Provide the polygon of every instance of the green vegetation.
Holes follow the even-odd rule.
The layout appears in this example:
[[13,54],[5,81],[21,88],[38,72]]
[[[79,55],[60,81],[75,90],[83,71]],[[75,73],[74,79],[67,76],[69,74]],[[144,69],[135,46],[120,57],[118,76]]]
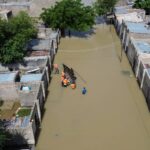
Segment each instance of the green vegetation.
[[95,8],[98,15],[104,15],[108,13],[111,13],[112,12],[114,7],[118,0],[97,0],[95,4]]
[[4,102],[0,97],[0,108],[4,103]]
[[54,29],[60,29],[62,34],[63,36],[64,34],[64,30],[66,29],[70,30],[85,31],[89,30],[93,25],[94,24],[95,16],[94,10],[92,7],[88,6],[84,6],[81,0],[63,0],[59,2],[56,2],[56,5],[50,8],[46,9],[44,7],[42,14],[40,15],[45,24]]
[[3,150],[5,146],[7,137],[6,132],[5,134],[4,130],[0,129],[0,150]]
[[25,135],[24,133],[20,133],[19,130],[17,133],[17,129],[14,133],[11,133],[4,128],[0,128],[0,150],[7,150],[8,148],[11,149],[11,145],[10,147],[8,143],[11,142],[15,143],[17,145],[26,145],[28,144],[28,140],[26,138],[25,140]]
[[25,48],[27,41],[36,36],[37,32],[36,28],[35,28],[33,20],[24,12],[20,12],[17,16],[13,17],[9,20],[8,21],[0,19],[0,62],[4,64],[12,63],[18,61],[22,60],[25,54]]
[[146,12],[146,14],[150,14],[150,0],[136,0],[134,6],[132,7],[144,9]]
[[17,114],[19,117],[29,116],[31,111],[32,110],[27,108],[23,108],[19,110]]

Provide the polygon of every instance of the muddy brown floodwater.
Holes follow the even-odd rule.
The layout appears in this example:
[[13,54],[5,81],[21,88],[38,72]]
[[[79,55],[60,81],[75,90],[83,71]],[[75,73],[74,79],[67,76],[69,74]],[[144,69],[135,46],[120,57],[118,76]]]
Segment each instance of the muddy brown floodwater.
[[[60,68],[62,68],[62,62],[75,69],[75,73],[77,77],[77,89],[73,90],[70,87],[62,88],[60,82],[60,75],[52,75],[52,80],[49,89],[49,94],[45,106],[45,113],[42,122],[41,131],[36,148],[36,150],[150,150],[150,115],[143,95],[136,81],[126,57],[124,53],[123,54],[121,63],[120,60],[121,48],[119,39],[117,36],[113,27],[111,27],[111,32],[109,26],[104,25],[95,26],[95,34],[94,34],[87,38],[80,38],[74,37],[61,39],[61,41],[58,52],[55,58],[55,63],[59,64]],[[87,89],[87,95],[81,95],[81,90],[84,85]]]

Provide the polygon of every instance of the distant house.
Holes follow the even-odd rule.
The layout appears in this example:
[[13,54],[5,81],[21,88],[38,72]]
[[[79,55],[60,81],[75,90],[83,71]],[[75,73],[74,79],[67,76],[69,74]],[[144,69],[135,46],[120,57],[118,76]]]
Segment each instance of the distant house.
[[54,31],[49,28],[39,28],[38,37],[37,39],[32,39],[27,45],[28,56],[50,56],[52,61],[53,61],[55,55],[57,51],[60,38],[60,33],[58,29],[58,31]]
[[[11,133],[15,135],[13,140],[12,138],[10,142],[8,143],[11,145],[22,145],[26,144],[32,146],[36,145],[35,144],[36,135],[38,132],[39,127],[41,122],[41,117],[43,110],[45,99],[44,94],[44,90],[42,85],[41,82],[26,82],[24,83],[1,83],[0,86],[0,95],[2,103],[2,106],[0,106],[1,111],[0,112],[0,124],[4,127]],[[19,112],[22,111],[24,112]],[[15,142],[17,141],[18,143]]]
[[54,58],[55,53],[54,44],[52,40],[46,39],[32,39],[28,44],[27,48],[28,54],[28,56],[33,56],[31,57],[38,56],[50,56],[52,61]]
[[0,84],[0,99],[3,101],[8,101],[12,102],[16,101],[16,100],[20,102],[21,106],[31,106],[35,103],[36,103],[38,110],[38,114],[41,121],[41,115],[43,108],[45,100],[45,90],[40,81],[39,82],[37,81],[38,82],[34,82],[14,83],[6,83]]
[[34,82],[39,81],[40,82],[41,80],[42,84],[43,88],[44,86],[45,95],[48,88],[49,82],[49,78],[48,73],[45,67],[42,71],[43,72],[37,73],[31,73],[23,74],[21,77],[21,81],[20,79],[21,84],[23,82]]
[[50,76],[52,68],[51,61],[50,57],[48,56],[39,56],[35,57],[25,57],[23,61],[21,62],[5,65],[0,64],[0,71],[7,72],[11,71],[9,70],[15,71],[17,70],[21,72],[27,72],[27,71],[31,73],[37,72],[41,72],[42,69],[46,68],[47,72],[48,72],[48,76]]
[[58,45],[60,41],[61,34],[59,30],[59,29],[55,31],[50,28],[40,27],[38,29],[38,38],[41,39],[49,39],[53,40],[54,44],[54,48],[57,52]]
[[25,57],[23,63],[25,65],[22,65],[18,68],[21,70],[26,70],[26,72],[28,68],[28,72],[31,71],[29,72],[34,73],[34,68],[36,73],[36,69],[40,68],[40,70],[46,68],[48,75],[49,78],[51,73],[52,67],[51,60],[49,56],[38,56],[40,57],[36,56],[38,57]]
[[128,46],[128,48],[126,53],[132,68],[136,76],[138,82],[142,90],[146,100],[149,109],[150,111],[150,39],[136,39],[132,37],[131,36]]
[[4,101],[3,105],[1,107],[0,105],[1,111],[0,120],[1,128],[5,128],[10,134],[13,134],[13,136],[9,141],[7,144],[7,147],[14,147],[23,146],[29,147],[31,148],[35,146],[35,142],[36,134],[37,134],[40,123],[40,121],[37,112],[37,108],[36,104],[32,104],[34,105],[27,107],[21,107],[18,101],[14,101],[13,103],[9,101]]
[[[5,81],[12,79],[12,81],[14,76],[14,82],[27,82],[37,81],[41,81],[44,88],[45,94],[45,96],[48,88],[48,87],[50,79],[51,71],[52,68],[51,65],[50,57],[48,56],[41,56],[39,57],[25,57],[23,62],[21,63],[11,64],[8,66],[7,67],[7,71],[10,67],[13,70],[18,70],[18,71],[14,73],[15,72],[8,72],[8,71],[0,75],[1,79],[0,80],[1,83],[4,79],[4,83]],[[6,70],[6,67],[1,66],[0,69],[5,70]],[[17,73],[17,77],[16,75],[15,73]],[[21,81],[20,80],[21,78]]]
[[125,51],[127,51],[129,42],[131,37],[136,38],[143,38],[147,39],[150,38],[150,27],[144,22],[137,23],[133,22],[131,22],[123,21],[122,28],[122,34],[123,32],[122,39],[121,38],[123,46],[125,49]]
[[115,17],[114,20],[115,26],[118,33],[118,35],[119,33],[121,37],[122,35],[122,23],[123,21],[138,22],[143,22],[143,21],[145,17],[145,11],[141,9],[133,9],[132,7],[126,6],[122,6],[118,7],[115,7],[114,12]]
[[149,57],[150,59],[150,40],[148,39],[136,39],[131,37],[131,41],[130,39],[128,46],[128,50],[126,51],[127,55],[128,58],[132,68],[135,73],[136,74],[137,74],[137,70],[139,63],[140,59],[145,57],[147,58]]
[[16,84],[17,90],[18,96],[19,94],[19,99],[22,107],[23,106],[31,106],[35,103],[37,106],[37,111],[39,118],[40,122],[41,120],[41,116],[44,106],[45,99],[45,95],[43,87],[41,83],[42,82],[21,82],[23,83],[18,83]]

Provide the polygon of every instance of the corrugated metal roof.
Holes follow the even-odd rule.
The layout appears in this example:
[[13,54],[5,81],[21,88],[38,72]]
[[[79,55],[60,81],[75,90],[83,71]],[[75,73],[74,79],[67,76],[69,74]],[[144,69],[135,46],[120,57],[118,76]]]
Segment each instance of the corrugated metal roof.
[[21,82],[25,82],[36,81],[41,81],[42,77],[42,74],[25,74],[27,75],[22,75],[21,80]]
[[142,23],[127,22],[124,23],[126,24],[129,31],[135,33],[148,34],[150,34],[150,29],[147,28],[145,23],[141,22]]
[[16,74],[18,73],[14,72],[12,73],[4,73],[0,74],[0,83],[7,82],[14,82],[16,77]]

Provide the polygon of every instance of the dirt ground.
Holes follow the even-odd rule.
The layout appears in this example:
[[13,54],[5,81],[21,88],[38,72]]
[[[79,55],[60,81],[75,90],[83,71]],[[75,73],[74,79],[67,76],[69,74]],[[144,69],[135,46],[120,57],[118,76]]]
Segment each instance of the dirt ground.
[[[121,63],[121,49],[120,42],[115,32],[114,28],[104,25],[95,26],[95,34],[85,38],[74,37],[61,39],[61,41],[58,52],[55,58],[55,63],[59,64],[59,67],[62,68],[62,62],[74,69],[77,77],[77,89],[73,90],[70,87],[62,88],[60,82],[60,75],[53,75],[51,83],[49,87],[49,94],[45,106],[45,113],[42,122],[41,130],[38,142],[37,143],[36,150],[150,150],[150,115],[142,93],[131,70],[130,66],[125,55],[123,54]],[[81,95],[81,90],[84,85],[88,91],[86,95]]]

